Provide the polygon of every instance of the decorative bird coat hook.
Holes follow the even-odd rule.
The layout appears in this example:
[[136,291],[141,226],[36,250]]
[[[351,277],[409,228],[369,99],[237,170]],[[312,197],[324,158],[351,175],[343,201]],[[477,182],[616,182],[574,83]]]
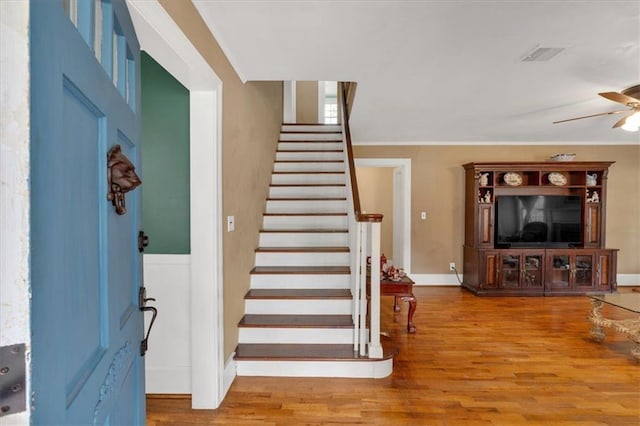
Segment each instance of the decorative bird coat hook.
[[117,214],[122,215],[126,214],[125,193],[130,191],[141,185],[142,181],[135,172],[135,167],[127,157],[122,153],[120,145],[116,145],[111,148],[107,155],[107,174],[109,191],[107,195],[107,199],[112,202]]

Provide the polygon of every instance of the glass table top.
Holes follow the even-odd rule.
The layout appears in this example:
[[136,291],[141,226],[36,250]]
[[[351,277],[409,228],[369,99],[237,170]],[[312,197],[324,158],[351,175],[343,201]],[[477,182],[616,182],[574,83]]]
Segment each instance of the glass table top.
[[611,305],[636,313],[640,313],[640,292],[631,292],[627,293],[618,293],[596,294],[587,295],[592,299],[599,300],[607,304]]

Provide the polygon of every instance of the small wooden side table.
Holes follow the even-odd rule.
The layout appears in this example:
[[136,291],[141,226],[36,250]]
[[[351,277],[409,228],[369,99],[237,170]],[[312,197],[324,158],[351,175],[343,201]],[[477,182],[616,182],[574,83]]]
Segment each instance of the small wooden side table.
[[400,298],[404,301],[408,302],[409,306],[407,325],[407,331],[410,333],[416,333],[416,328],[413,322],[413,316],[417,307],[417,301],[412,290],[414,283],[407,275],[399,281],[390,280],[385,278],[380,280],[380,292],[381,296],[394,296],[394,311],[399,313],[400,309],[398,298]]

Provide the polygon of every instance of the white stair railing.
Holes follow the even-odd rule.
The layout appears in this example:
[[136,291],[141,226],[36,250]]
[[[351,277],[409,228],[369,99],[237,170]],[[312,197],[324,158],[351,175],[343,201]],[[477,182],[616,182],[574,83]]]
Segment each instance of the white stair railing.
[[353,298],[352,314],[354,326],[354,351],[370,358],[383,358],[383,351],[380,338],[380,229],[383,215],[375,213],[366,214],[361,212],[349,125],[350,104],[353,100],[356,84],[341,82],[339,86],[339,93],[341,100],[343,138],[345,146],[346,181],[349,206],[348,210],[352,276],[351,287]]

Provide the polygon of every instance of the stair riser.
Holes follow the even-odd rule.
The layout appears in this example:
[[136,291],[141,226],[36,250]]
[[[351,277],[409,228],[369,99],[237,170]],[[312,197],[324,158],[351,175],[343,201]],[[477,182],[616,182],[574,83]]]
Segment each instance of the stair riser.
[[345,173],[337,173],[305,174],[298,174],[294,173],[290,174],[272,174],[272,184],[345,184]]
[[320,200],[268,200],[266,206],[266,212],[269,213],[343,213],[347,211],[347,205],[346,201]]
[[292,151],[309,150],[317,151],[326,150],[343,150],[343,141],[337,142],[332,141],[322,142],[315,142],[279,142],[278,146],[278,150],[283,151],[294,150]]
[[332,377],[355,378],[383,378],[389,376],[393,370],[393,358],[382,360],[350,361],[242,361],[236,360],[237,376],[288,377]]
[[287,253],[283,252],[277,253],[273,253],[257,252],[255,258],[255,265],[258,266],[349,266],[349,253]]
[[342,246],[348,246],[348,234],[341,232],[313,233],[275,232],[261,232],[259,239],[259,246],[266,247],[319,247]]
[[300,162],[278,162],[274,163],[274,171],[310,172],[344,172],[345,167],[343,162],[336,161],[336,162],[330,161],[332,162],[321,162],[323,163],[313,162],[308,163]]
[[276,275],[262,274],[252,274],[250,284],[252,289],[350,289],[350,276],[345,274],[311,274],[307,275],[293,274],[280,274]]
[[353,340],[353,330],[350,328],[286,328],[276,327],[272,328],[268,327],[239,327],[239,343],[243,343],[298,344],[350,344]]
[[331,125],[303,124],[299,124],[293,125],[283,124],[281,130],[284,132],[338,132],[342,130],[341,125]]
[[280,141],[314,141],[319,140],[342,141],[342,133],[280,133]]
[[288,161],[292,160],[307,161],[340,161],[344,160],[344,153],[340,152],[315,152],[317,151],[309,152],[284,152],[280,151],[276,153],[276,161]]
[[341,314],[350,315],[352,302],[348,299],[330,300],[314,299],[316,300],[298,300],[286,299],[276,300],[250,299],[245,301],[245,308],[246,314],[270,314],[277,315],[285,312],[292,315],[298,314],[303,315],[322,315]]
[[348,223],[346,214],[345,216],[265,216],[263,222],[263,229],[282,230],[309,229],[347,229]]
[[346,198],[346,188],[343,186],[323,186],[319,187],[299,186],[293,186],[283,187],[277,186],[279,187],[270,187],[269,196],[273,198],[282,198],[287,197],[296,198]]

